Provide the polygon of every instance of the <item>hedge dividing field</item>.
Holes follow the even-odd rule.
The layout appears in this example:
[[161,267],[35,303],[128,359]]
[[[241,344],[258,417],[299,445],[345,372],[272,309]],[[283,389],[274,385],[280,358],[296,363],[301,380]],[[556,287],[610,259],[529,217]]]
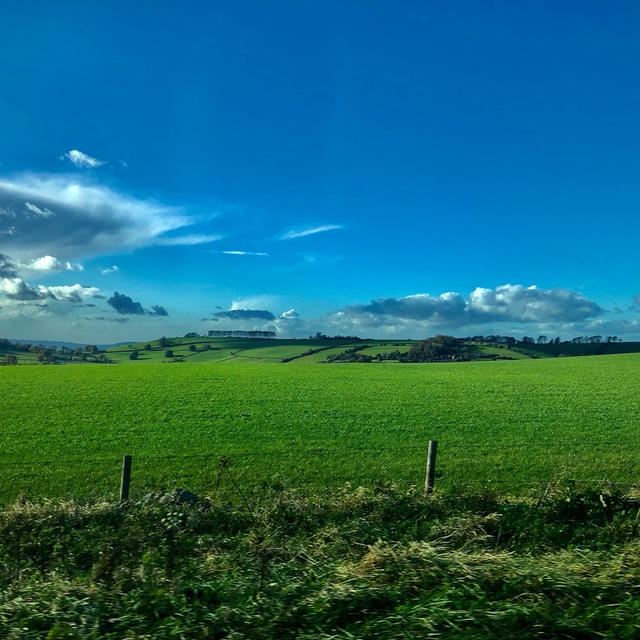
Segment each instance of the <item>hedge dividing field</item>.
[[479,485],[496,487],[512,493],[524,493],[550,482],[635,484],[640,477],[638,354],[576,358],[441,364],[314,365],[295,367],[272,363],[238,363],[231,367],[216,362],[125,366],[0,367],[0,391],[3,428],[0,433],[0,501],[9,502],[17,497],[116,496],[122,454],[133,454],[132,495],[179,486],[207,494],[219,489],[238,493],[274,487],[315,487],[321,490],[348,482],[367,486],[390,481],[406,487],[423,483],[427,440],[439,440],[436,489],[445,490]]

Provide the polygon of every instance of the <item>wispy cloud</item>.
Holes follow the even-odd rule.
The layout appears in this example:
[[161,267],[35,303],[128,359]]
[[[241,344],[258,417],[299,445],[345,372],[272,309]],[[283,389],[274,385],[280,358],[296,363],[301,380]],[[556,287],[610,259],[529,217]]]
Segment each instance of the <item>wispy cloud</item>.
[[339,230],[343,228],[343,225],[329,224],[331,225],[324,225],[305,229],[293,230],[289,230],[280,236],[280,240],[285,240],[298,238],[316,234],[334,230]]
[[113,265],[113,266],[105,268],[101,270],[101,274],[105,275],[119,271],[119,267],[117,265]]
[[[185,214],[183,209],[162,204],[155,201],[138,199],[105,186],[69,175],[44,175],[25,174],[0,180],[0,208],[11,215],[3,216],[9,223],[9,230],[4,234],[0,220],[0,249],[21,260],[32,260],[44,255],[63,255],[70,258],[114,252],[114,247],[120,251],[153,245],[198,244],[211,241],[218,236],[189,235],[167,237],[166,235],[193,224],[198,220]],[[56,215],[42,215],[35,212],[35,208],[43,212],[50,211]],[[25,207],[28,202],[32,208]]]
[[76,149],[73,149],[65,153],[63,157],[67,158],[71,163],[80,168],[96,168],[105,164],[106,164],[106,161],[102,161],[92,157]]
[[211,243],[219,240],[223,237],[220,235],[190,234],[189,235],[166,237],[162,237],[156,238],[153,242],[154,245],[163,246],[188,246]]
[[252,256],[269,256],[269,254],[265,252],[237,251],[239,250],[226,250],[224,251],[217,251],[214,253],[221,253],[227,255]]
[[50,217],[55,215],[54,212],[47,208],[42,209],[36,205],[29,202],[25,202],[25,206],[28,210],[37,215],[44,217]]

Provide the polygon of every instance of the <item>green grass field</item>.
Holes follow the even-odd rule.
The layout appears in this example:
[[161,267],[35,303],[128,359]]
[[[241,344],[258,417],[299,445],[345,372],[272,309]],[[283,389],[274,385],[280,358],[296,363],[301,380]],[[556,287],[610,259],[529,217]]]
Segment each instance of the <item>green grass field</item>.
[[0,351],[0,359],[5,355],[16,355],[19,365],[33,365],[38,364],[36,354],[29,352],[25,352],[14,349],[6,348],[2,348]]
[[[368,484],[388,480],[406,485],[423,483],[425,450],[429,439],[439,440],[437,487],[441,489],[480,483],[519,493],[546,481],[605,480],[633,484],[640,475],[640,397],[638,379],[640,354],[592,357],[446,364],[399,364],[395,363],[293,366],[262,361],[249,362],[231,361],[176,364],[148,363],[144,366],[0,367],[3,427],[0,437],[0,499],[11,502],[19,493],[30,497],[114,494],[118,489],[120,457],[126,453],[134,454],[133,493],[160,487],[184,486],[205,494],[221,484],[248,487],[276,484],[323,487],[348,482]],[[219,472],[220,457],[229,456],[231,466]]]
[[[325,361],[327,353],[342,351],[354,343],[325,339],[311,340],[263,339],[185,338],[169,338],[165,347],[160,345],[159,340],[122,346],[111,349],[106,352],[107,357],[115,363],[154,363],[179,361],[190,362],[218,362],[222,361],[251,362],[279,362],[290,359],[310,358],[302,355],[311,350],[319,352],[310,355],[317,356],[307,362]],[[133,350],[138,352],[138,358],[132,361],[129,357]],[[165,354],[168,348],[176,358],[167,358]]]

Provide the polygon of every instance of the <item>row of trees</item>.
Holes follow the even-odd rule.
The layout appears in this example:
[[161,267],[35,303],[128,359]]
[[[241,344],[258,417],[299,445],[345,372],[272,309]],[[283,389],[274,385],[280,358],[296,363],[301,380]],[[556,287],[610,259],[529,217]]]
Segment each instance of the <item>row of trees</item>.
[[[65,346],[47,346],[39,344],[21,343],[14,343],[5,338],[0,338],[0,365],[11,365],[18,364],[16,353],[32,356],[40,364],[58,364],[68,362],[94,362],[105,363],[110,362],[105,354],[100,352],[96,345],[87,345],[83,347],[72,348]],[[12,353],[1,353],[9,351]]]
[[492,335],[482,336],[484,335],[477,335],[464,338],[465,341],[505,344],[579,344],[598,343],[605,342],[610,343],[623,342],[616,336],[608,336],[604,337],[600,335],[575,337],[570,340],[563,340],[559,337],[552,338],[545,335],[540,335],[537,339],[529,336],[525,336],[519,339],[512,336]]
[[330,354],[327,358],[327,362],[360,362],[365,363],[372,362],[373,358],[367,354],[357,353],[369,347],[366,344],[364,345],[360,345],[346,349],[342,352],[338,354]]
[[358,342],[362,340],[362,338],[355,336],[349,336],[337,335],[331,336],[324,334],[321,332],[317,332],[313,335],[309,335],[309,340],[338,340],[348,342]]
[[208,330],[208,337],[222,337],[245,338],[275,339],[277,335],[275,331],[254,331],[232,330],[227,331],[215,330]]

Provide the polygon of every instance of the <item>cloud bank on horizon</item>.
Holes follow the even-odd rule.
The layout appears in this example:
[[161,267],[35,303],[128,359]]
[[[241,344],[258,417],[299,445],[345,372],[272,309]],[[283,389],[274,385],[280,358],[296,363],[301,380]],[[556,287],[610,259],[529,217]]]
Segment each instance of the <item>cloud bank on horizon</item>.
[[[116,290],[110,297],[94,284],[31,284],[26,278],[45,278],[74,271],[84,272],[83,264],[70,262],[70,258],[91,259],[97,256],[121,256],[149,246],[167,250],[178,247],[190,250],[223,238],[221,233],[186,233],[182,230],[197,225],[198,219],[183,207],[169,206],[153,200],[134,197],[93,180],[67,174],[41,175],[30,173],[0,180],[0,248],[8,253],[0,253],[0,319],[29,321],[76,315],[76,322],[108,321],[120,325],[132,318],[170,318],[164,305],[154,304],[147,306]],[[257,296],[235,299],[229,309],[213,312],[202,321],[242,328],[275,330],[284,337],[322,332],[376,336],[421,336],[438,332],[472,333],[489,328],[520,334],[533,331],[593,331],[609,329],[619,334],[638,331],[637,319],[611,320],[601,305],[577,292],[561,288],[547,289],[531,286],[504,284],[491,289],[477,286],[466,296],[452,290],[436,295],[418,293],[398,298],[388,297],[350,305],[304,319],[294,308],[279,310],[280,296]],[[283,232],[280,240],[294,240],[345,228],[341,225],[329,224]],[[64,156],[77,167],[95,169],[107,163],[73,149]],[[213,253],[236,256],[270,256],[266,251],[222,250]],[[102,276],[122,273],[117,265],[95,269]],[[99,315],[80,315],[81,308],[94,307]],[[637,311],[639,297],[635,297],[631,306]]]

